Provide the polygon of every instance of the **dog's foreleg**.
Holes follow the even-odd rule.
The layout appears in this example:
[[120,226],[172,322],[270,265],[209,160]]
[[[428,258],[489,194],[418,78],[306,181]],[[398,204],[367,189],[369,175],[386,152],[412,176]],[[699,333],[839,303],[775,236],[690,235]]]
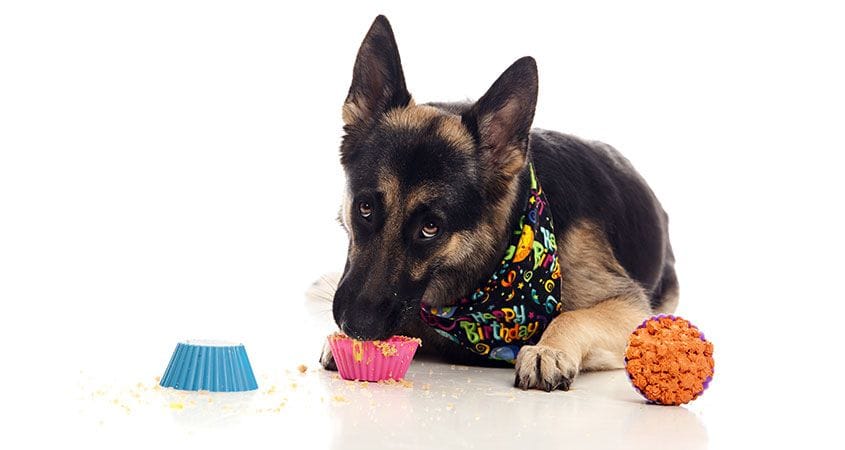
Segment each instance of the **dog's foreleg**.
[[646,298],[632,298],[623,296],[604,300],[591,307],[562,313],[552,321],[536,346],[524,346],[520,351],[515,363],[515,386],[524,389],[534,388],[549,391],[557,389],[567,390],[579,371],[619,368],[623,367],[623,357],[629,334],[649,315]]

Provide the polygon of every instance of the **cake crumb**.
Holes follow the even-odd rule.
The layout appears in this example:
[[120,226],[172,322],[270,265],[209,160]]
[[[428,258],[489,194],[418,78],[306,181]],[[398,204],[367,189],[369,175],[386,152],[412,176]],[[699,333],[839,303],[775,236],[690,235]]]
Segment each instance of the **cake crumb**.
[[307,365],[301,364],[297,367],[299,373],[304,374],[308,369]]
[[390,343],[383,341],[374,341],[373,344],[376,348],[380,350],[383,356],[388,357],[395,356],[398,351],[396,346]]
[[338,395],[336,395],[332,397],[332,401],[333,400],[337,402],[348,402],[348,401],[345,397]]
[[184,404],[180,402],[171,402],[169,406],[170,408],[171,409],[176,410],[180,410],[184,409]]

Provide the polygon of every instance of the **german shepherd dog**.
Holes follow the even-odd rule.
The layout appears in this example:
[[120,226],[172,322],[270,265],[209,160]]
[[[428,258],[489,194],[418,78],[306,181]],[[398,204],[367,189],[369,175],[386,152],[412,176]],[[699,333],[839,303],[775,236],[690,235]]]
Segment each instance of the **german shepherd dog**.
[[[345,134],[339,154],[347,179],[347,191],[339,219],[349,236],[348,259],[333,296],[333,318],[341,330],[356,339],[373,340],[399,334],[421,337],[424,350],[456,364],[496,365],[436,333],[420,319],[421,305],[448,306],[471,291],[495,271],[527,199],[531,164],[545,192],[552,212],[561,274],[561,313],[551,321],[537,344],[523,346],[515,361],[515,386],[524,389],[567,390],[579,371],[621,368],[628,334],[651,313],[673,312],[678,302],[678,286],[667,228],[668,217],[651,190],[625,157],[608,145],[552,131],[531,129],[537,97],[538,77],[535,59],[525,56],[512,64],[477,102],[415,104],[406,86],[394,34],[385,16],[376,17],[358,52],[350,88],[342,110]],[[327,370],[336,368],[329,351],[324,349],[320,362]]]

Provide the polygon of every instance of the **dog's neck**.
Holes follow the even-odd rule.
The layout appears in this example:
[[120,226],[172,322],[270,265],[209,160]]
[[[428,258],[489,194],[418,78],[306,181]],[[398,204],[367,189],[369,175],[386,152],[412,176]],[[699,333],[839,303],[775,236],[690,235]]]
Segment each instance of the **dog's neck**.
[[509,233],[516,225],[520,218],[524,213],[526,203],[530,195],[531,181],[531,171],[530,166],[534,163],[529,159],[515,179],[516,190],[516,194],[513,201],[510,206],[511,215],[508,222],[508,226],[501,237],[503,242],[509,241]]
[[478,274],[479,280],[486,279],[491,273],[497,269],[503,255],[507,249],[511,234],[519,222],[525,211],[525,206],[530,195],[531,180],[530,165],[534,163],[529,158],[521,170],[516,176],[513,182],[513,187],[515,194],[507,207],[509,212],[508,220],[506,224],[495,224],[498,228],[497,250],[494,257],[487,263],[484,271]]

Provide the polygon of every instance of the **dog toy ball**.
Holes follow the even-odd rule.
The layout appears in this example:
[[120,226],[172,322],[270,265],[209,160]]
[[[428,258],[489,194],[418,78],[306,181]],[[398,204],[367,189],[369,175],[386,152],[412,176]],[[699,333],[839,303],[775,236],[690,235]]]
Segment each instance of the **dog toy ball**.
[[627,373],[633,385],[645,398],[654,403],[665,405],[678,405],[687,403],[697,398],[708,386],[714,374],[713,346],[695,326],[683,318],[670,315],[659,315],[646,320],[630,335],[625,355],[625,365]]

